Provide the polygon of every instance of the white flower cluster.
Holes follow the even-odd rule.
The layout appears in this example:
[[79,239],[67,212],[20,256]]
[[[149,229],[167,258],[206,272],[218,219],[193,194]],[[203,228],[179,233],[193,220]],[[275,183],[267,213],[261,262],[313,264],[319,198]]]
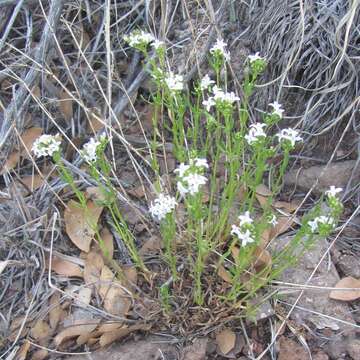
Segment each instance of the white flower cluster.
[[298,135],[298,131],[295,131],[297,130],[291,128],[287,128],[287,129],[280,130],[282,131],[276,135],[278,138],[280,143],[281,142],[286,141],[290,142],[292,146],[295,146],[295,143],[298,141],[302,141],[303,139]]
[[250,144],[248,145],[252,145],[256,143],[262,138],[266,137],[266,135],[263,129],[265,126],[266,128],[266,124],[262,123],[256,123],[251,125],[250,124],[250,129],[248,134],[246,135],[245,136],[246,141]]
[[162,194],[159,194],[158,198],[154,200],[149,209],[151,215],[161,221],[161,220],[165,218],[167,214],[172,212],[175,208],[177,204],[175,198],[165,194],[161,193]]
[[61,140],[60,142],[59,137],[57,134],[56,136],[44,134],[37,138],[34,142],[32,148],[33,153],[34,153],[37,158],[44,156],[51,156],[55,153],[60,150]]
[[239,226],[233,224],[232,226],[231,235],[236,235],[242,243],[242,246],[246,246],[247,244],[255,242],[255,240],[251,231],[253,220],[250,216],[249,210],[245,212],[245,213],[239,216]]
[[142,30],[140,31],[134,30],[131,34],[127,35],[124,36],[124,40],[132,47],[136,47],[135,48],[139,46],[148,45],[156,40],[154,36],[153,35]]
[[241,99],[237,96],[236,96],[234,92],[224,92],[222,89],[215,85],[213,88],[213,92],[214,96],[213,97],[209,97],[208,99],[203,101],[202,104],[206,107],[207,111],[210,111],[212,106],[217,105],[215,104],[219,103],[227,105],[232,105],[235,101],[239,101]]
[[343,189],[341,188],[337,188],[333,185],[329,187],[331,188],[324,193],[330,198],[336,198],[337,194],[343,191]]
[[221,39],[217,39],[216,43],[213,46],[210,50],[210,53],[214,55],[218,55],[216,54],[223,56],[228,62],[230,59],[230,53],[226,50],[227,44]]
[[273,101],[275,102],[269,104],[273,109],[272,115],[276,115],[280,117],[281,119],[284,112],[284,109],[283,109],[281,104],[276,101]]
[[255,52],[257,53],[248,56],[248,58],[250,62],[251,63],[256,62],[258,60],[265,60],[265,58],[261,57],[259,54],[259,52]]
[[92,162],[96,160],[97,159],[97,155],[96,152],[97,148],[101,143],[93,138],[91,138],[90,141],[83,146],[82,154],[84,158],[87,162]]
[[327,227],[331,227],[331,228],[335,226],[335,221],[333,217],[329,216],[322,215],[317,217],[313,220],[308,223],[310,227],[312,232],[315,233],[319,231],[319,227],[323,226],[321,225],[326,225]]
[[196,158],[194,159],[190,159],[189,164],[181,163],[175,171],[178,175],[180,179],[177,183],[177,187],[179,192],[181,196],[185,196],[188,192],[191,195],[198,193],[201,185],[205,185],[207,181],[207,178],[201,174],[204,170],[208,168],[208,164],[206,159],[200,158]]
[[277,218],[273,213],[270,217],[269,215],[268,222],[268,223],[274,227],[278,224]]
[[183,76],[176,74],[172,73],[174,72],[170,72],[166,75],[165,80],[165,82],[167,86],[171,92],[179,91],[183,90],[184,85],[183,84]]
[[207,90],[211,85],[215,83],[215,81],[210,78],[208,74],[206,74],[201,80],[200,86],[201,90]]

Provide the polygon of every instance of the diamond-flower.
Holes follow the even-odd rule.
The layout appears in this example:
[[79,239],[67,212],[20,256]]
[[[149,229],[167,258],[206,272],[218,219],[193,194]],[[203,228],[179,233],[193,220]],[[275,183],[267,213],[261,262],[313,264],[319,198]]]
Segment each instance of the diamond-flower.
[[249,133],[246,135],[245,136],[246,141],[250,144],[248,145],[252,145],[257,142],[260,138],[265,137],[266,137],[266,134],[263,129],[267,125],[263,123],[255,123],[250,126]]
[[179,91],[183,90],[183,76],[176,74],[172,73],[174,72],[169,72],[166,77],[165,80],[166,85],[168,86],[169,90],[173,92],[175,91]]
[[55,136],[51,135],[43,134],[34,141],[32,148],[33,153],[34,153],[37,158],[44,156],[52,156],[52,155],[60,150],[61,141]]
[[209,99],[203,101],[202,103],[205,107],[208,112],[210,112],[212,105],[213,107],[216,103],[213,97],[212,97],[208,98]]
[[268,223],[274,227],[278,224],[278,222],[276,217],[273,213],[268,219]]
[[258,60],[266,60],[262,57],[261,57],[259,52],[257,52],[254,54],[248,55],[248,60],[249,58],[250,63],[252,63]]
[[230,60],[230,55],[228,51],[226,50],[227,44],[221,39],[217,39],[216,43],[213,46],[210,50],[210,53],[213,54],[219,54],[223,56],[226,60]]
[[142,30],[140,31],[134,30],[131,34],[124,36],[124,40],[132,47],[136,47],[145,45],[145,46],[149,44],[155,40],[154,36],[153,35]]
[[239,223],[240,227],[244,226],[245,225],[253,223],[253,219],[251,218],[250,213],[251,212],[247,211],[246,212],[238,217],[239,219]]
[[272,114],[274,114],[280,117],[281,119],[282,117],[282,116],[285,110],[283,109],[281,104],[276,101],[273,101],[275,102],[269,104],[273,109]]
[[342,192],[344,190],[341,188],[337,188],[333,185],[331,185],[329,189],[330,190],[328,190],[324,193],[330,197],[336,197],[338,193]]
[[318,231],[319,229],[319,225],[324,225],[333,226],[335,225],[335,221],[333,217],[329,216],[322,215],[317,217],[313,220],[308,222],[308,224],[310,227],[312,232],[314,233]]
[[252,236],[251,232],[247,229],[244,233],[238,226],[234,225],[232,225],[231,235],[236,235],[242,243],[242,246],[245,246],[250,243],[253,243],[255,240]]
[[159,50],[158,49],[165,46],[165,43],[163,41],[156,39],[155,38],[151,45],[155,50]]
[[225,92],[220,88],[218,86],[214,86],[213,91],[214,95],[213,99],[216,101],[226,102],[227,103],[231,104],[235,102],[235,101],[239,101],[241,99],[233,92]]
[[210,78],[208,74],[207,74],[201,79],[200,88],[203,90],[207,90],[211,85],[215,83],[215,81]]
[[165,218],[167,214],[171,213],[175,208],[177,204],[175,198],[165,194],[161,193],[162,194],[159,194],[158,198],[154,200],[149,209],[151,215],[161,221],[161,220]]
[[302,141],[303,139],[297,134],[299,134],[297,130],[291,128],[287,128],[287,129],[280,130],[282,131],[276,135],[281,143],[283,140],[288,141],[290,142],[293,147],[297,141]]
[[199,192],[199,189],[201,185],[205,185],[207,181],[207,179],[205,176],[195,173],[190,173],[190,174],[184,177],[183,179],[186,183],[187,186],[186,187],[188,191],[191,195],[193,195]]
[[85,144],[84,143],[82,154],[84,158],[87,162],[92,162],[96,160],[97,159],[97,155],[96,152],[97,148],[101,143],[93,138],[91,138],[89,142]]

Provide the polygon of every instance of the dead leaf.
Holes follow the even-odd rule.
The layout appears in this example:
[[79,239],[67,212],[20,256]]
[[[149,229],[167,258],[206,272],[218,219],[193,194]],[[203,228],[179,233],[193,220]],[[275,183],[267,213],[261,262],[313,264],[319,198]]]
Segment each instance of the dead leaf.
[[143,245],[139,251],[139,255],[143,256],[155,253],[159,253],[162,247],[162,239],[158,236],[152,235]]
[[48,324],[48,323],[43,320],[38,320],[33,327],[30,332],[31,337],[35,339],[36,341],[40,341],[45,339],[48,338],[51,332],[51,330]]
[[62,89],[59,93],[59,101],[58,103],[59,109],[61,113],[66,121],[71,121],[73,116],[73,101],[66,91]]
[[101,271],[104,265],[104,262],[102,257],[100,253],[95,250],[91,250],[87,255],[84,268],[84,276],[85,284],[89,285],[93,285],[97,288],[100,286],[99,281],[100,281]]
[[114,276],[111,270],[105,265],[104,265],[102,269],[100,278],[101,282],[101,285],[99,289],[99,293],[103,301],[103,305],[105,310],[114,315],[122,316],[126,316],[130,308],[132,303],[129,297],[129,293],[124,290],[121,284]]
[[[138,276],[137,271],[135,267],[130,265],[131,266],[123,266],[122,268],[125,279],[125,280],[131,284],[136,284],[137,282],[137,278]],[[126,283],[125,285],[127,285]]]
[[17,355],[16,360],[25,360],[27,356],[27,354],[30,348],[30,344],[31,345],[29,341],[25,340],[25,341],[20,348],[17,353]]
[[124,325],[122,322],[108,322],[110,323],[105,323],[100,325],[98,330],[100,334],[101,333],[111,332],[118,329]]
[[292,200],[291,202],[279,201],[275,201],[273,205],[275,208],[282,209],[286,210],[288,213],[291,213],[298,209],[301,203],[301,201],[296,200]]
[[142,324],[136,324],[129,327],[123,326],[125,327],[121,328],[115,330],[111,332],[107,332],[102,335],[101,336],[99,342],[100,346],[103,347],[112,343],[116,340],[118,340],[126,336],[132,332],[140,330],[144,330],[145,331],[150,329],[150,325]]
[[75,295],[77,300],[75,303],[77,303],[75,304],[82,307],[85,305],[89,305],[91,300],[92,290],[89,288],[83,287],[79,290],[78,294]]
[[21,136],[21,146],[22,150],[21,152],[21,156],[25,157],[29,157],[29,154],[31,154],[31,152],[33,144],[37,138],[41,136],[43,129],[38,127],[34,127],[27,129]]
[[105,255],[106,259],[111,259],[113,258],[114,246],[114,239],[112,234],[107,227],[103,228],[100,234],[106,253]]
[[261,195],[263,196],[268,197],[272,196],[272,192],[270,190],[266,185],[262,184],[261,184],[256,187],[256,194]]
[[90,186],[92,187],[87,187],[85,193],[86,198],[91,200],[98,201],[105,201],[106,199],[103,192],[101,188],[96,186]]
[[67,328],[66,328],[62,331],[54,338],[54,342],[56,346],[60,345],[65,341],[69,339],[90,333],[95,330],[100,320],[101,319],[97,320],[93,320],[93,323],[92,323],[73,325]]
[[302,346],[297,342],[287,337],[283,336],[281,336],[278,341],[279,347],[279,351],[278,360],[304,360],[309,358],[309,355],[303,346]]
[[231,284],[232,282],[232,278],[230,274],[224,267],[225,266],[220,265],[217,272],[218,276],[221,278],[226,282]]
[[280,216],[277,219],[277,224],[271,230],[270,235],[270,239],[276,238],[276,237],[285,232],[291,227],[294,222],[295,218],[294,217]]
[[[360,279],[356,279],[350,276],[342,279],[334,286],[337,288],[344,288],[344,290],[333,290],[331,291],[329,296],[331,299],[345,301],[351,301],[356,300],[360,298]],[[347,289],[354,289],[352,290],[345,290]]]
[[101,129],[103,129],[105,125],[103,120],[101,120],[100,113],[99,109],[95,108],[93,108],[88,114],[87,130],[89,133],[90,129],[94,134],[98,133]]
[[235,347],[236,338],[236,334],[231,330],[227,328],[226,328],[220,332],[216,335],[216,342],[222,354],[226,355],[228,353]]
[[13,151],[8,157],[4,164],[2,169],[0,171],[0,175],[2,175],[6,173],[8,171],[12,169],[16,166],[20,159],[20,153],[17,151]]
[[209,339],[207,338],[197,338],[199,339],[195,339],[194,343],[185,348],[184,347],[182,360],[205,360],[206,358],[206,354],[207,346]]
[[60,321],[64,314],[64,310],[62,308],[60,304],[61,296],[60,292],[55,292],[50,298],[49,303],[50,307],[49,316],[49,321],[50,327],[54,330],[55,330]]
[[48,355],[48,351],[44,349],[40,349],[36,351],[32,354],[31,360],[44,360]]
[[2,273],[8,264],[9,262],[9,260],[4,260],[6,261],[0,261],[0,274]]
[[69,277],[83,277],[83,272],[81,268],[77,265],[69,261],[56,256],[53,256],[51,264],[51,270],[56,272],[57,274]]
[[36,174],[33,175],[25,176],[20,179],[20,182],[24,185],[32,192],[42,186],[44,182],[44,180],[40,175]]
[[99,218],[104,207],[98,206],[94,201],[88,200],[86,209],[82,208],[80,204],[72,200],[71,199],[68,203],[64,213],[64,219],[65,223],[66,231],[71,241],[80,249],[85,252],[89,252],[91,243],[96,231],[95,230]]
[[270,268],[272,263],[272,259],[270,253],[265,249],[260,248],[262,247],[256,247],[253,254],[255,259],[254,263],[253,265],[256,271],[256,272],[260,272],[266,268]]

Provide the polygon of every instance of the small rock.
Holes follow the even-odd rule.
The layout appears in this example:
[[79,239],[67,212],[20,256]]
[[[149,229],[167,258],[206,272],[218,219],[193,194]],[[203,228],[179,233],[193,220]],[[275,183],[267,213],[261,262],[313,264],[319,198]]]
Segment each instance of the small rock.
[[360,358],[360,339],[352,339],[348,341],[347,350],[348,353],[351,358],[355,360],[359,360]]
[[183,354],[181,358],[181,360],[205,360],[206,352],[207,348],[208,340],[207,338],[199,338],[194,341],[194,343],[188,346],[183,349]]
[[[318,179],[318,184],[314,187],[314,192],[318,194],[322,193],[328,189],[332,185],[338,187],[345,188],[356,165],[356,160],[349,160],[330,164],[327,166],[313,166],[308,168],[291,170],[285,175],[284,180],[285,185],[295,185],[300,188],[307,191],[312,187]],[[353,184],[358,183],[360,179],[360,166],[358,166],[353,177]]]
[[337,262],[337,265],[341,272],[346,276],[351,276],[355,278],[360,278],[360,261],[358,257],[352,254],[345,253],[341,255],[340,255]]

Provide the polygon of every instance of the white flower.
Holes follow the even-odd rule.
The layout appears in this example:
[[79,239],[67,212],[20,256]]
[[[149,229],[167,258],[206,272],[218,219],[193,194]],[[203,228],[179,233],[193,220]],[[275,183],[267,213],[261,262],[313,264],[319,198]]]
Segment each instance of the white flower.
[[209,168],[209,164],[208,166],[207,159],[205,158],[194,158],[196,159],[191,159],[190,162],[191,166],[193,163],[196,167],[200,167]]
[[238,226],[235,225],[232,225],[231,235],[236,235],[242,242],[242,246],[245,246],[250,243],[253,243],[255,240],[252,236],[251,232],[248,230],[247,229],[244,233]]
[[179,91],[183,90],[183,76],[176,74],[172,73],[174,72],[170,72],[167,74],[167,78],[166,76],[165,81],[170,91]]
[[184,197],[189,191],[187,187],[183,185],[184,184],[180,181],[178,181],[177,184],[177,188],[179,192],[181,197]]
[[60,150],[61,141],[59,140],[57,136],[50,135],[44,134],[37,138],[34,142],[32,148],[32,150],[36,157],[49,156],[51,156],[56,152]]
[[191,195],[197,194],[201,185],[205,185],[207,181],[207,179],[205,176],[195,173],[190,173],[190,174],[184,177],[183,180],[186,182],[188,191]]
[[100,144],[100,142],[95,140],[94,138],[91,138],[90,141],[83,146],[83,150],[82,154],[84,158],[87,162],[91,162],[96,160],[97,157],[96,152],[97,148]]
[[208,98],[208,100],[204,100],[202,103],[206,108],[207,111],[210,112],[212,105],[213,107],[216,103],[213,97],[209,97],[211,98]]
[[176,173],[178,173],[178,176],[182,178],[183,176],[184,178],[185,173],[190,169],[190,165],[184,164],[185,163],[180,163],[179,167],[173,171]]
[[249,134],[245,135],[245,138],[250,145],[254,144],[255,143],[259,140],[260,137],[266,137],[266,135],[263,129],[265,126],[266,128],[266,124],[262,123],[255,123],[250,126]]
[[226,60],[230,60],[230,56],[229,52],[226,51],[226,48],[227,44],[221,39],[217,39],[216,43],[213,46],[210,50],[210,53],[213,54],[217,53],[223,55]]
[[283,109],[281,104],[276,101],[273,101],[275,102],[269,104],[273,109],[273,110],[272,114],[276,114],[277,115],[281,118],[282,118],[282,115],[284,111],[284,109]]
[[279,139],[280,142],[284,140],[286,141],[290,141],[291,145],[294,146],[297,140],[298,141],[302,141],[302,138],[298,135],[298,131],[295,131],[297,130],[291,128],[287,128],[287,129],[280,130],[282,131],[276,135]]
[[204,90],[208,89],[211,85],[215,83],[215,81],[210,79],[209,75],[207,73],[201,80],[200,87],[203,91]]
[[225,102],[231,104],[235,102],[240,100],[240,98],[236,96],[234,92],[225,92],[220,88],[215,85],[213,89],[214,97],[213,97],[215,101],[220,100],[218,101]]
[[278,223],[278,222],[276,217],[273,213],[269,218],[268,220],[269,224],[271,224],[274,228]]
[[132,47],[135,47],[143,45],[147,45],[154,41],[155,39],[153,35],[149,33],[147,33],[143,31],[134,31],[129,35],[124,36],[124,40]]
[[251,212],[247,211],[246,212],[238,217],[239,219],[239,223],[240,227],[244,225],[253,223],[253,219],[250,217],[250,213]]
[[335,220],[331,216],[327,216],[324,215],[317,217],[312,221],[309,221],[308,223],[313,233],[317,232],[319,229],[319,224],[334,226],[335,224]]
[[166,217],[167,214],[172,212],[177,204],[175,198],[165,194],[160,193],[158,197],[151,205],[149,209],[150,212],[152,216],[158,218],[158,220],[161,220]]
[[156,39],[154,39],[153,43],[150,45],[156,50],[157,50],[162,47],[166,45],[165,44],[163,41]]
[[341,188],[336,188],[336,187],[332,185],[331,187],[330,185],[330,189],[325,192],[326,195],[328,195],[328,197],[336,197],[337,194],[343,191],[343,189]]
[[256,54],[250,55],[249,54],[248,58],[250,62],[251,63],[252,63],[258,60],[266,60],[258,54],[260,53],[258,52],[254,53]]

